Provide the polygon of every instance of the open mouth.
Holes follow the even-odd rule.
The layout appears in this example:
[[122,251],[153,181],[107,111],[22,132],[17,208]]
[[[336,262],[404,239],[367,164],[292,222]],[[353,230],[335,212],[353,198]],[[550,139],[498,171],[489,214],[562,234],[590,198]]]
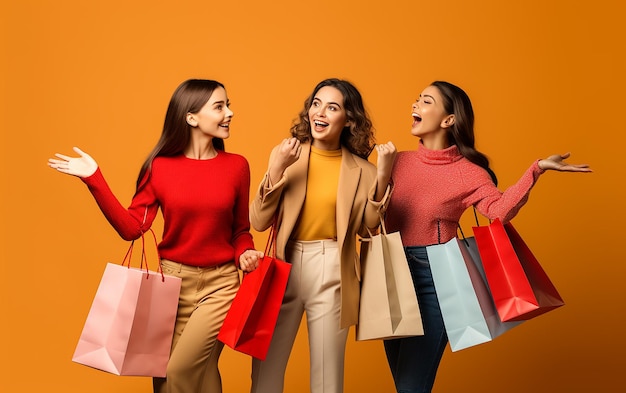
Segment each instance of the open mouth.
[[413,122],[413,126],[417,125],[418,124],[422,121],[422,119],[420,115],[416,113],[412,113]]
[[317,120],[314,121],[314,126],[317,128],[324,128],[328,126],[330,124]]
[[231,123],[221,123],[220,125],[219,123],[219,127],[224,128],[229,128],[230,124]]

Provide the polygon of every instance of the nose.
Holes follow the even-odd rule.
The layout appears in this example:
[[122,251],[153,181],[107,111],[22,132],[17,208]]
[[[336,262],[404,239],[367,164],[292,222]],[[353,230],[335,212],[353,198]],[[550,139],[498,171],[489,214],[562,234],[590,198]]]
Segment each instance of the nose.
[[231,119],[234,115],[234,112],[228,107],[226,107],[226,117],[231,117]]
[[325,117],[326,107],[322,105],[319,105],[315,110],[315,114],[321,117]]
[[416,110],[418,107],[418,106],[417,102],[416,102],[412,104],[412,110]]

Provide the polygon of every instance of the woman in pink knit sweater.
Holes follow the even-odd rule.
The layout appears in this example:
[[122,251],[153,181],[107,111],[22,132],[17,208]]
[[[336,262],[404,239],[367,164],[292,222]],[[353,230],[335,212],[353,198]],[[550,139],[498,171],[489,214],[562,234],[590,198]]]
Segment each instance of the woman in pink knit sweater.
[[541,174],[548,170],[568,172],[592,172],[587,165],[572,165],[565,162],[570,154],[556,155],[534,161],[518,182],[503,192],[496,187],[497,180],[485,155],[474,148],[474,115],[470,99],[462,89],[447,82],[437,81],[424,89],[412,107],[413,122],[411,133],[420,139],[418,150],[398,153],[391,142],[377,146],[379,157],[378,178],[393,183],[393,190],[386,212],[387,231],[400,231],[420,306],[425,332],[424,336],[387,340],[384,344],[388,361],[397,391],[403,393],[431,392],[438,367],[448,341],[434,287],[425,246],[447,242],[456,236],[459,219],[467,208],[474,206],[482,214],[491,219],[498,218],[504,222],[511,220],[526,202],[530,191]]

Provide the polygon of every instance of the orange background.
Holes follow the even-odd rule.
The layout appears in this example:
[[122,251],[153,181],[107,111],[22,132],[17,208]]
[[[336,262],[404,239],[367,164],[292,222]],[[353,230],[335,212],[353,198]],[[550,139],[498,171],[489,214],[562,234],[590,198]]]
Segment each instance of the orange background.
[[[530,0],[521,2],[449,0],[445,2],[385,1],[191,1],[22,1],[0,5],[1,54],[1,185],[1,337],[0,391],[7,392],[150,392],[149,378],[119,377],[73,363],[71,357],[106,262],[119,262],[127,247],[103,217],[84,185],[77,179],[53,172],[45,162],[54,152],[71,153],[71,146],[79,146],[96,158],[116,195],[129,204],[139,167],[159,136],[168,99],[178,84],[187,78],[209,78],[225,82],[235,116],[227,149],[248,157],[252,171],[252,191],[261,179],[270,149],[288,134],[288,128],[315,84],[325,77],[349,78],[362,92],[382,143],[392,139],[401,150],[415,149],[417,140],[410,136],[410,105],[425,85],[438,78],[461,85],[473,100],[477,117],[477,147],[491,158],[502,189],[514,183],[535,158],[572,150],[572,163],[591,163],[595,174],[546,173],[532,192],[529,203],[513,221],[566,300],[566,306],[525,323],[492,342],[453,353],[446,350],[434,392],[611,392],[623,385],[625,260],[623,251],[624,201],[624,79],[624,2],[604,0],[585,2]],[[347,349],[346,391],[389,392],[393,390],[381,342],[355,342],[352,331]],[[225,392],[246,392],[249,388],[250,359],[227,348],[220,359]],[[308,390],[308,357],[304,327],[297,340],[287,374],[287,393]],[[263,248],[267,234],[254,234],[259,248]]]

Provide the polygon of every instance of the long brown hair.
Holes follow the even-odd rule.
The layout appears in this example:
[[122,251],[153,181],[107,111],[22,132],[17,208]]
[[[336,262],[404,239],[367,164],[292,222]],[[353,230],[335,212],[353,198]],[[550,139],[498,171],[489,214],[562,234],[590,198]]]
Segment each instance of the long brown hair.
[[322,81],[316,86],[310,96],[305,100],[303,108],[291,129],[291,135],[296,138],[301,142],[307,142],[312,139],[311,128],[308,112],[317,93],[322,88],[328,86],[334,87],[342,93],[344,101],[344,107],[347,117],[351,122],[349,126],[344,127],[341,134],[340,139],[341,144],[347,148],[350,152],[362,158],[367,159],[375,145],[374,130],[372,123],[364,106],[361,94],[354,85],[347,81],[334,78],[330,78]]
[[[173,156],[182,154],[185,148],[189,145],[191,138],[191,129],[186,120],[187,113],[197,113],[208,101],[216,88],[220,87],[224,88],[223,84],[213,80],[193,79],[189,79],[178,86],[171,97],[165,117],[163,129],[159,140],[148,156],[141,168],[137,181],[137,189],[138,191],[147,179],[146,174],[150,172],[152,161],[159,156]],[[216,150],[224,150],[224,141],[219,138],[213,138],[212,143]]]
[[489,174],[497,186],[497,178],[494,172],[489,166],[489,161],[487,156],[475,149],[474,122],[474,114],[472,105],[468,95],[459,87],[448,82],[442,81],[435,81],[430,85],[437,88],[441,94],[443,99],[444,108],[447,113],[455,115],[455,121],[447,134],[449,145],[456,145],[460,153],[471,162],[485,169]]

